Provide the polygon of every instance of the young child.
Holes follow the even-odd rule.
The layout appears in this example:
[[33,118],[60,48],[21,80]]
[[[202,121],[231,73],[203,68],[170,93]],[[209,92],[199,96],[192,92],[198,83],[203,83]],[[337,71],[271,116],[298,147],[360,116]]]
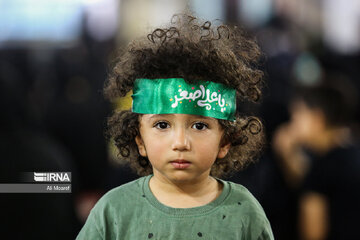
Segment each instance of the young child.
[[236,115],[236,100],[247,100],[258,101],[263,73],[255,68],[260,55],[259,49],[255,42],[247,38],[240,30],[222,25],[215,27],[208,21],[201,23],[193,17],[185,15],[174,15],[170,27],[156,29],[144,39],[133,41],[118,58],[104,90],[107,97],[113,99],[133,90],[133,102],[131,111],[116,112],[109,120],[108,134],[114,140],[119,152],[119,159],[126,161],[143,177],[114,189],[103,196],[92,210],[77,239],[247,239],[274,239],[270,225],[261,206],[244,186],[222,180],[217,177],[239,169],[254,159],[259,152],[262,140],[262,124],[256,117],[241,117]]

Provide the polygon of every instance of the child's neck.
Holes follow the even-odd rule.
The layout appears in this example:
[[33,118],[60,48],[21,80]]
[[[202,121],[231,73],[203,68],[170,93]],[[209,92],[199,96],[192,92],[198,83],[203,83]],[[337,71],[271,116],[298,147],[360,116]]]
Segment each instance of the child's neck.
[[175,208],[189,208],[202,206],[207,204],[213,201],[221,194],[223,186],[217,180],[210,176],[204,177],[192,182],[173,182],[165,178],[160,176],[154,175],[150,180],[149,185],[150,189],[159,202],[167,206]]

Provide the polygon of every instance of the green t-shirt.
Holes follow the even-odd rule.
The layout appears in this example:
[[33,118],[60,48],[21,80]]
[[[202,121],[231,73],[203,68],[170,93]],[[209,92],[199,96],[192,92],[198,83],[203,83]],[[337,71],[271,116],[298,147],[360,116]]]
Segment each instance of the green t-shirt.
[[129,240],[154,239],[178,240],[205,239],[209,240],[213,239],[224,240],[236,239],[253,240],[274,239],[270,225],[261,206],[258,202],[246,188],[241,185],[226,181],[219,180],[223,185],[223,190],[219,197],[212,202],[203,206],[191,208],[172,208],[164,205],[157,200],[150,190],[149,185],[150,175],[113,189],[103,196],[98,202],[92,210],[84,226],[77,237],[77,240],[95,240],[93,239],[120,240],[127,239]]

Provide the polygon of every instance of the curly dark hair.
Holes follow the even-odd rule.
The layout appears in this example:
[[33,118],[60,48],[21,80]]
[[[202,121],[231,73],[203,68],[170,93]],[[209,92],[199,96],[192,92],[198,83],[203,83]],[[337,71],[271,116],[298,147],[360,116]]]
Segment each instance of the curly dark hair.
[[[110,100],[125,96],[133,87],[135,79],[140,78],[154,79],[159,78],[184,78],[187,82],[192,83],[201,80],[221,83],[237,90],[237,101],[249,100],[253,102],[260,101],[263,72],[257,68],[261,55],[260,49],[254,40],[248,37],[240,28],[223,25],[215,26],[209,21],[202,22],[193,16],[182,14],[174,15],[169,27],[156,29],[146,37],[132,41],[118,56],[115,60],[104,88],[104,94]],[[239,170],[249,163],[255,160],[261,149],[263,140],[263,127],[260,120],[255,117],[248,117],[237,114],[236,121],[218,120],[224,130],[222,144],[231,143],[231,147],[226,157],[222,159],[217,159],[211,170],[211,175],[218,177],[233,171]],[[143,157],[139,154],[135,139],[139,132],[139,114],[128,111],[115,112],[108,120],[107,136],[114,141],[119,152],[118,156],[121,161],[130,163],[131,167],[140,175],[146,175],[152,173],[152,168],[148,159]]]

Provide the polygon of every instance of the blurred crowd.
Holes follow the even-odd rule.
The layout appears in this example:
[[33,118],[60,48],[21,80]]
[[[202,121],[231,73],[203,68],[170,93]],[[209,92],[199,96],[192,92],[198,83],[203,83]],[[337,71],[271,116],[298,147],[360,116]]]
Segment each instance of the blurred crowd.
[[[264,124],[266,135],[266,147],[258,162],[239,173],[232,175],[228,179],[246,186],[261,203],[270,221],[276,239],[356,239],[357,218],[360,214],[360,164],[359,131],[360,113],[359,109],[360,73],[360,4],[355,0],[338,1],[254,0],[169,1],[117,0],[57,1],[56,7],[68,4],[66,9],[81,8],[81,11],[69,11],[72,15],[62,17],[76,16],[78,27],[71,33],[54,37],[61,29],[39,39],[41,28],[26,32],[27,27],[18,28],[10,22],[15,18],[5,17],[23,8],[19,15],[40,9],[40,4],[33,6],[26,0],[14,0],[12,4],[0,1],[0,71],[0,104],[1,108],[0,129],[0,183],[16,183],[21,172],[47,171],[52,172],[72,172],[72,194],[24,193],[12,194],[0,193],[0,203],[3,209],[0,214],[2,234],[1,239],[74,239],[96,201],[108,190],[136,178],[129,168],[116,164],[111,144],[106,141],[103,134],[107,115],[122,103],[109,103],[103,99],[102,89],[111,61],[119,48],[154,25],[169,21],[172,14],[178,12],[187,5],[198,16],[209,20],[220,19],[227,23],[242,25],[255,36],[264,53],[262,68],[266,74],[262,101],[259,105],[239,103],[239,111],[259,116]],[[15,21],[23,24],[34,18],[29,17]],[[59,10],[53,13],[39,16],[51,18]],[[31,23],[46,23],[47,19],[41,19]],[[23,31],[23,37],[13,31]]]

